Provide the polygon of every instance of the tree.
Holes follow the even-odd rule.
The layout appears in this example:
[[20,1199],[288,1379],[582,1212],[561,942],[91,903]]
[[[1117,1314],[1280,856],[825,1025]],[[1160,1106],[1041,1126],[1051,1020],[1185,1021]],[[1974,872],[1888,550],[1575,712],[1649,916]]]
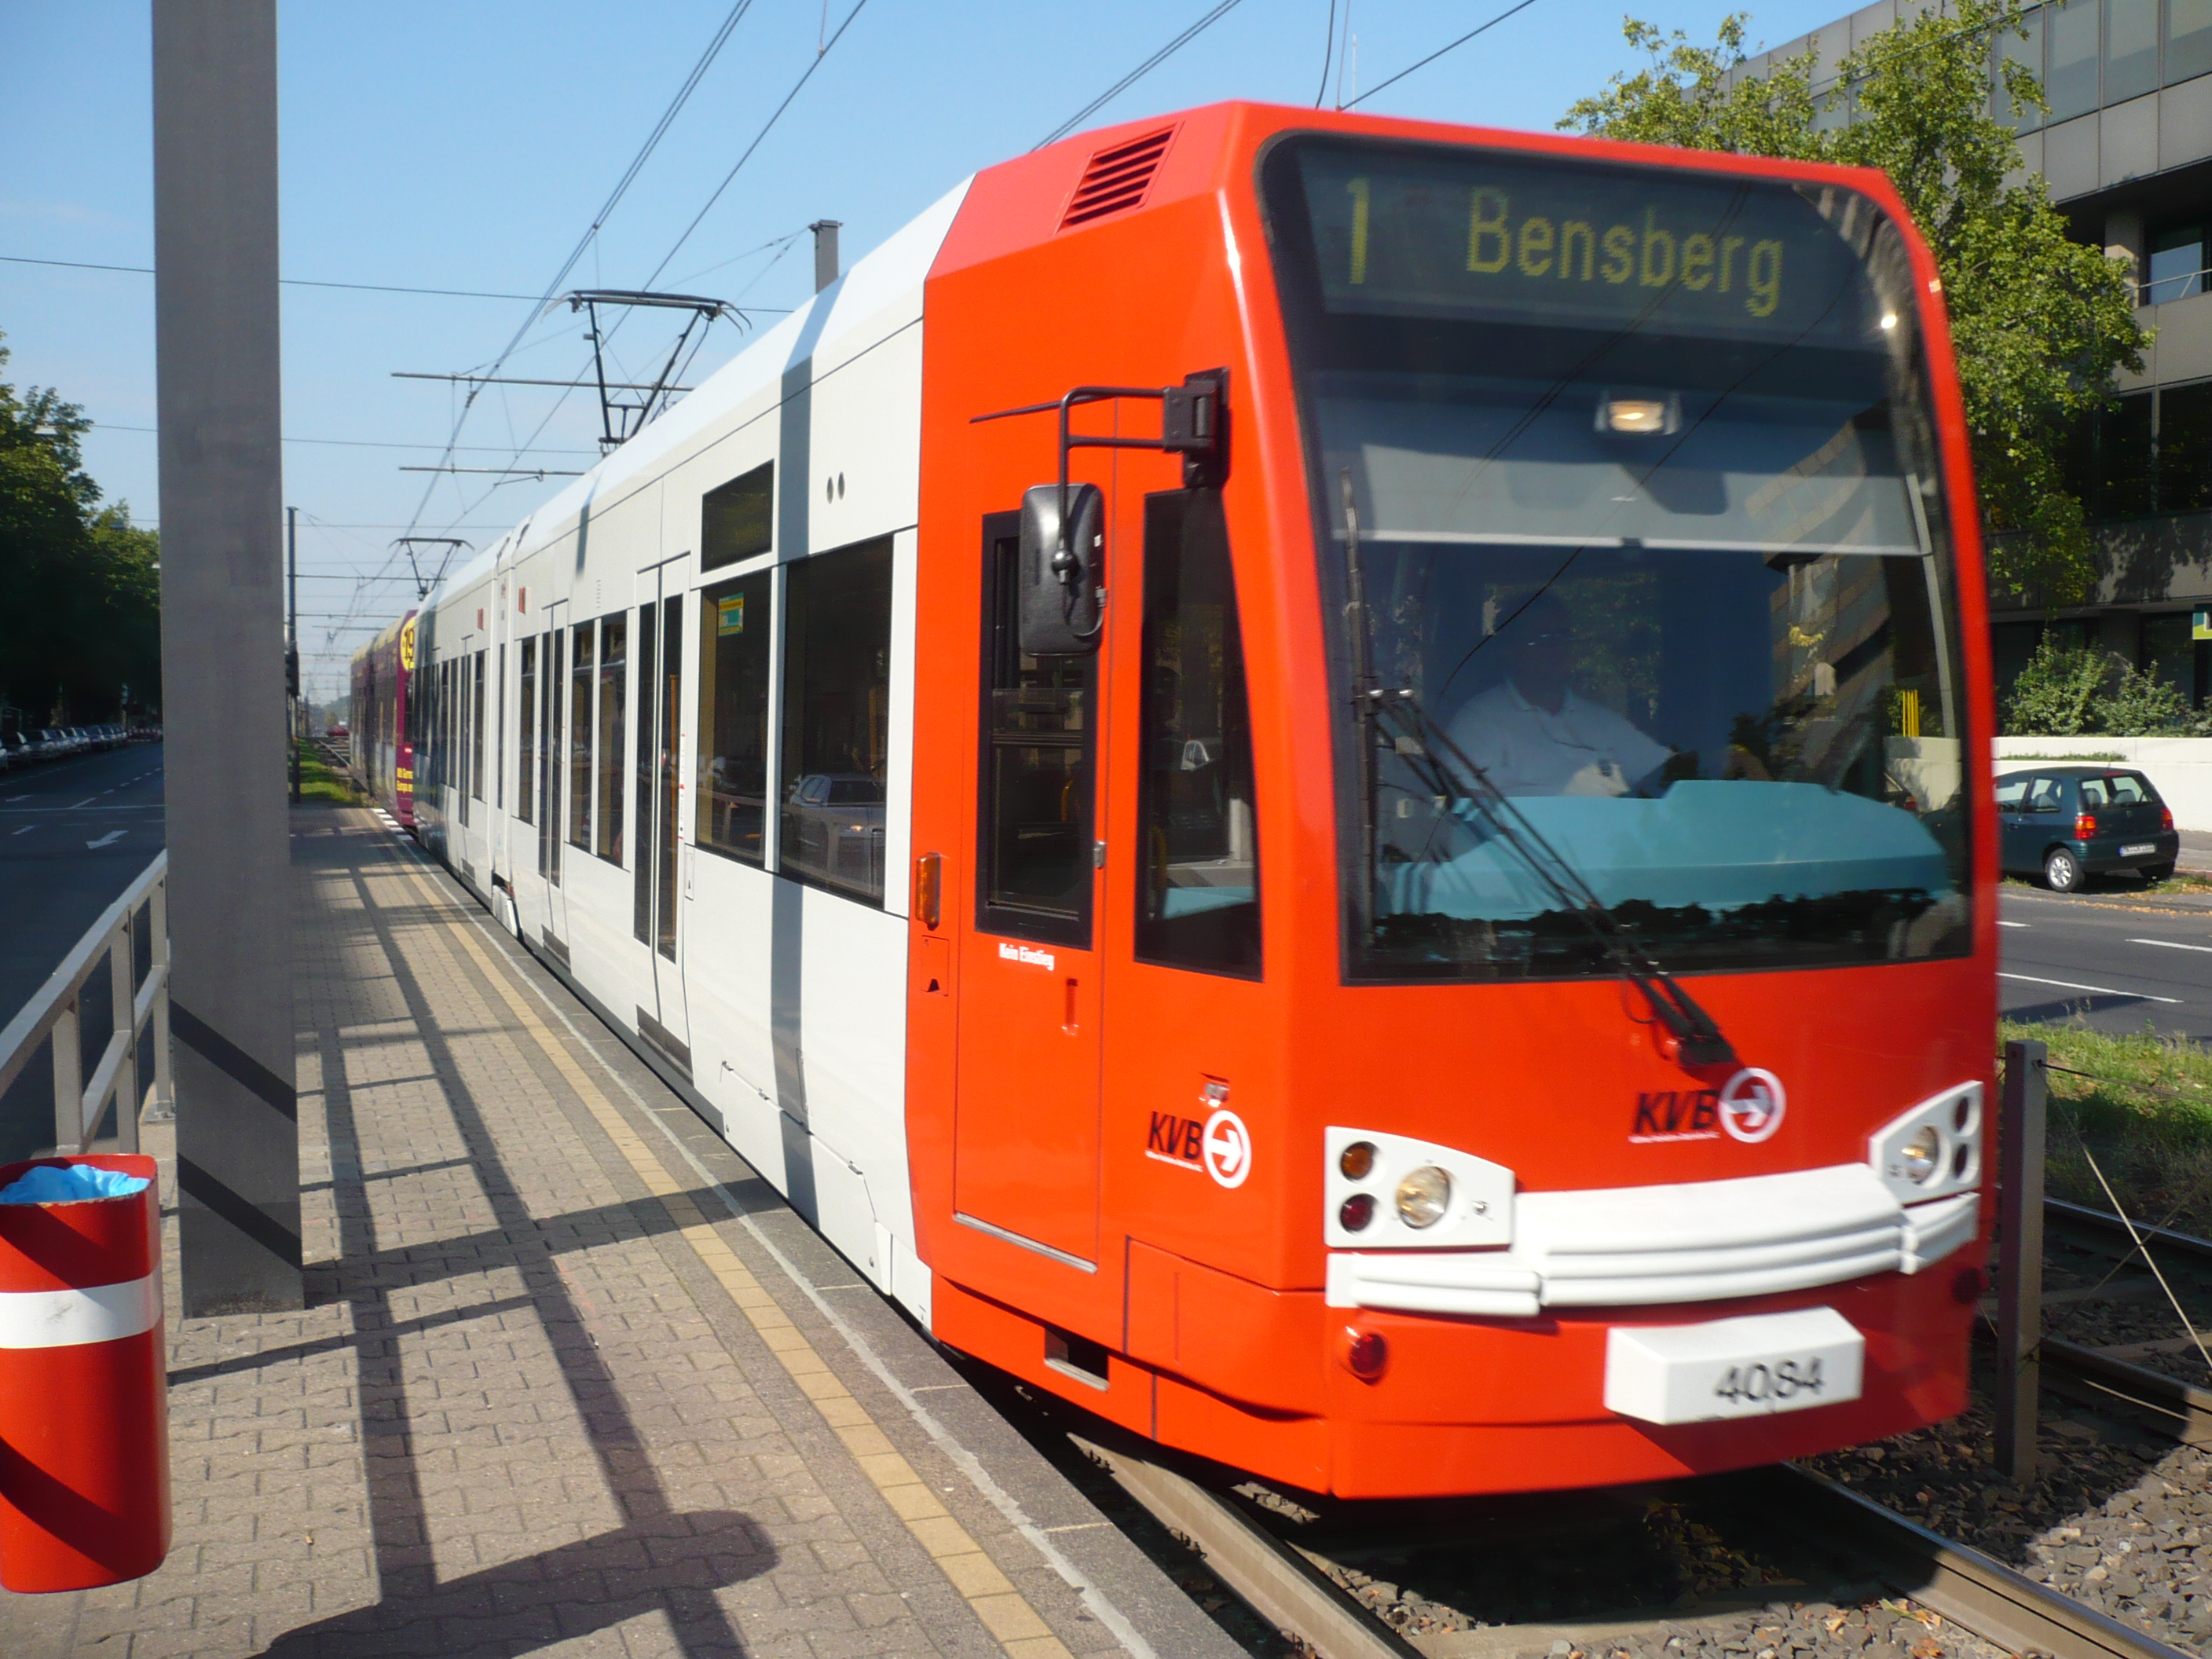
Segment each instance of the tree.
[[[2094,586],[2097,570],[2081,502],[2067,487],[2057,458],[2069,433],[2115,398],[2114,374],[2141,368],[2148,337],[2135,320],[2131,272],[2099,250],[2071,240],[2039,175],[2023,175],[2014,133],[1989,110],[1992,46],[2003,33],[2023,33],[2018,0],[1954,0],[1875,34],[1837,65],[1838,90],[1815,96],[1812,52],[1772,64],[1764,78],[1741,76],[1746,14],[1729,16],[1711,48],[1631,18],[1624,34],[1650,62],[1635,75],[1615,74],[1601,93],[1573,104],[1560,127],[1620,139],[1870,167],[1886,172],[1934,251],[1944,286],[1996,588],[2037,594],[2047,605],[2075,601]],[[2014,112],[2045,106],[2034,76],[2007,59],[2002,79]],[[1852,119],[1828,128],[1815,124],[1848,100]]]
[[[102,507],[100,488],[83,469],[79,441],[90,421],[52,388],[16,389],[0,380],[0,702],[21,708],[29,725],[116,719],[120,690],[128,684],[134,704],[158,705],[160,692],[158,538],[131,522],[127,503]],[[0,370],[9,354],[0,345]]]

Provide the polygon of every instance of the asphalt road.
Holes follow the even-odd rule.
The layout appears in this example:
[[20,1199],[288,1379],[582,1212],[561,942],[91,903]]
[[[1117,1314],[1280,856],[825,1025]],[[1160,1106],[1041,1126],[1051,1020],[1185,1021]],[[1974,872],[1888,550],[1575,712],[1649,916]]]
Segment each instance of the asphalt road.
[[2000,1007],[2012,1019],[2064,1023],[2077,1017],[2094,1028],[2115,1032],[2153,1030],[2212,1042],[2212,897],[2142,897],[2116,881],[2107,889],[2065,896],[2010,886],[2002,889],[2000,907]]
[[70,950],[164,845],[162,750],[157,744],[137,744],[21,771],[0,772],[0,1024],[13,1017]]
[[[164,846],[162,751],[159,744],[136,744],[27,770],[0,773],[0,1025],[15,1016],[106,908]],[[51,1049],[45,1044],[0,1101],[0,1162],[30,1155],[54,1142]],[[82,1003],[83,1046],[87,1073],[107,1041],[109,1000],[103,979]],[[141,1049],[142,1076],[151,1063],[150,1035]],[[147,943],[142,920],[137,952],[143,974]]]

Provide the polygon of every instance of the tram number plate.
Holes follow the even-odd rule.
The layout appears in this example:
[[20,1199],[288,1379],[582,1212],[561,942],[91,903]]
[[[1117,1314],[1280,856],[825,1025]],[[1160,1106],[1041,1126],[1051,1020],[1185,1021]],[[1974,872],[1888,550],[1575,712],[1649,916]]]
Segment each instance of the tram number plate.
[[2119,849],[2119,856],[2135,856],[2154,854],[2156,850],[2156,842],[2140,842],[2123,845]]
[[1673,1327],[1616,1327],[1608,1334],[1605,1399],[1609,1409],[1644,1421],[1669,1424],[1766,1415],[1856,1400],[1862,1393],[1864,1343],[1862,1334],[1832,1309],[1821,1308]]

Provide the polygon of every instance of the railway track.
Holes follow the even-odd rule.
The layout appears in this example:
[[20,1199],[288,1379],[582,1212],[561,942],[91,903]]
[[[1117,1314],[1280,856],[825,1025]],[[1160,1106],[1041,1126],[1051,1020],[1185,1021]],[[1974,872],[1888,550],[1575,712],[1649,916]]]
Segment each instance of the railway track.
[[[2184,1650],[2142,1634],[1972,1548],[1948,1540],[1815,1473],[1789,1464],[1698,1483],[1692,1502],[1701,1513],[1728,1515],[1770,1532],[1778,1524],[1806,1553],[1826,1565],[1838,1585],[1873,1586],[1910,1600],[2002,1650],[2063,1659],[2178,1659]],[[1200,1553],[1216,1577],[1262,1619],[1321,1659],[1428,1659],[1432,1650],[1393,1629],[1341,1586],[1321,1556],[1282,1534],[1266,1511],[1239,1492],[1224,1492],[1136,1447],[1075,1437],[1079,1449],[1103,1466],[1125,1492]],[[1443,1638],[1440,1649],[1498,1655],[1547,1651],[1601,1655],[1613,1649],[1623,1620],[1615,1614],[1581,1621],[1556,1620],[1484,1627],[1474,1643]],[[1808,1582],[1792,1577],[1774,1585],[1786,1601],[1803,1600]]]
[[[2212,1444],[2212,1391],[2090,1346],[2046,1334],[2039,1350],[2044,1385],[2086,1405],[2124,1410],[2173,1439],[2196,1445]],[[2061,1235],[2069,1243],[2083,1243],[2125,1261],[2137,1252],[2125,1224],[2109,1214],[2060,1200],[2046,1200],[2046,1243]],[[2212,1278],[2212,1241],[2175,1231],[2138,1224],[2135,1234],[2159,1250],[2166,1266],[2179,1262],[2194,1279]]]
[[[1838,1583],[1876,1584],[2005,1651],[2065,1659],[2167,1659],[2185,1650],[2144,1634],[1971,1547],[1945,1537],[1812,1470],[1784,1464],[1696,1484],[1692,1504],[1770,1536],[1778,1526],[1807,1554],[1827,1562]],[[1478,1651],[1449,1638],[1426,1649],[1391,1626],[1345,1588],[1325,1555],[1287,1536],[1278,1518],[1240,1491],[1224,1491],[1141,1445],[1071,1436],[1135,1503],[1198,1552],[1218,1579],[1264,1620],[1321,1659],[1431,1659],[1433,1651]],[[2055,1391],[2100,1410],[2124,1409],[2170,1439],[2212,1445],[2212,1392],[2081,1344],[2046,1336],[2041,1350],[2044,1382]],[[1621,1620],[1614,1615],[1583,1621],[1551,1620],[1484,1627],[1479,1650],[1496,1656],[1548,1650],[1601,1656],[1613,1650]],[[2122,1223],[2101,1212],[2052,1199],[2046,1217],[2046,1235],[2125,1261],[2136,1249]],[[2179,1262],[2191,1278],[2212,1278],[2212,1242],[2168,1229],[2138,1228],[2170,1271]]]

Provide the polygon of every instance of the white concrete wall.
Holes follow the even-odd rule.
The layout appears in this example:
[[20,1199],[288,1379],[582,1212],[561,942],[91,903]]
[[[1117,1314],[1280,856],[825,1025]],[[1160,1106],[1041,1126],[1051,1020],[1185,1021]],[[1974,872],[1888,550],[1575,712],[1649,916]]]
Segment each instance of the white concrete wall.
[[2147,775],[2173,814],[2177,829],[2212,832],[2212,738],[2084,737],[2010,737],[1994,739],[1996,766],[1999,773],[2030,769],[2034,758],[2062,758],[2075,756],[2121,756],[2119,763]]

